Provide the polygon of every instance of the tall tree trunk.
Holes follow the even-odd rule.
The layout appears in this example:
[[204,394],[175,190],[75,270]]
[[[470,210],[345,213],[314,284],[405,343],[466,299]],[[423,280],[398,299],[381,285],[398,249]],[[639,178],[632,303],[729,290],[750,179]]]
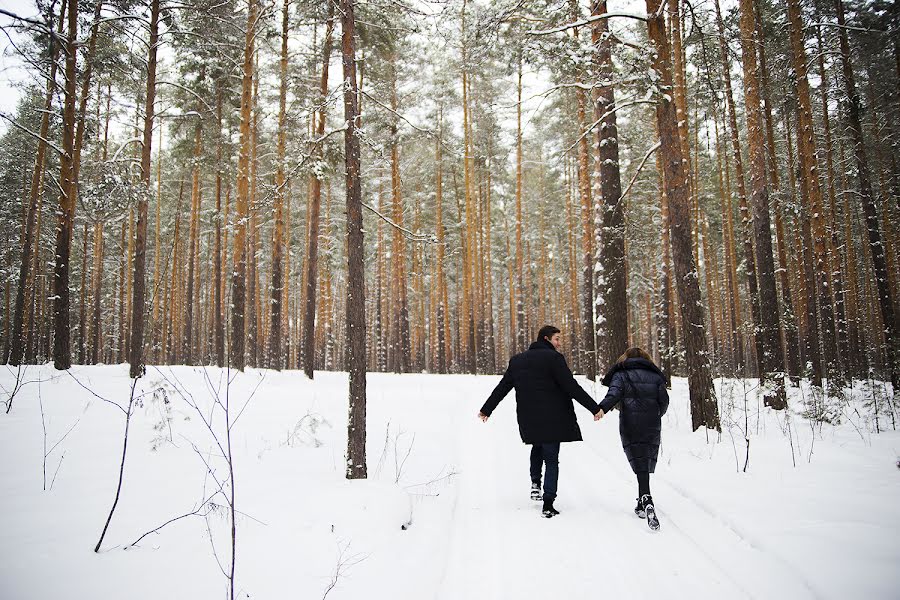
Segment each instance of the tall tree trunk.
[[799,361],[799,344],[789,275],[790,269],[787,257],[785,230],[781,205],[779,197],[780,186],[778,171],[778,162],[775,147],[773,115],[771,105],[770,89],[765,47],[765,33],[762,22],[761,3],[757,2],[755,7],[756,33],[757,31],[760,80],[766,127],[766,141],[769,171],[772,186],[775,193],[770,196],[775,223],[776,250],[778,257],[777,272],[781,290],[781,310],[780,317],[783,335],[783,345],[785,352],[785,371],[799,381],[800,366]]
[[87,342],[86,325],[86,300],[87,278],[88,234],[88,225],[86,221],[83,226],[83,235],[82,258],[80,276],[81,280],[80,284],[79,321],[78,364],[85,364],[86,360],[86,346]]
[[[738,186],[739,207],[742,220],[741,234],[750,300],[751,316],[755,331],[760,328],[761,318],[760,313],[756,258],[751,237],[751,218],[744,180],[744,166],[740,146],[736,110],[732,88],[730,69],[731,64],[727,45],[724,25],[718,0],[715,3],[719,36],[720,57],[722,62],[725,87],[725,96],[728,114],[730,136],[735,166],[735,176]],[[758,370],[756,364],[749,364],[750,372],[755,374]],[[760,342],[754,332],[750,335],[756,345]],[[757,347],[757,361],[762,356],[761,348]],[[743,354],[747,359],[751,360],[751,352]]]
[[436,232],[437,242],[435,267],[437,272],[436,316],[437,320],[437,372],[442,373],[448,372],[448,341],[445,329],[448,319],[447,310],[446,285],[444,268],[445,252],[444,246],[445,242],[443,219],[443,171],[442,167],[443,121],[443,106],[441,103],[438,114],[438,134],[435,145],[435,165],[436,169],[435,188],[435,206]]
[[223,254],[223,219],[221,199],[222,195],[222,137],[221,133],[222,125],[222,91],[217,82],[216,99],[217,132],[216,137],[216,233],[215,239],[213,284],[215,288],[213,292],[214,296],[213,320],[214,338],[214,353],[216,365],[220,367],[225,366],[225,327],[223,318],[222,293],[223,275],[222,271],[224,259]]
[[[55,36],[50,35],[49,40],[48,58],[50,62],[50,71],[46,86],[44,110],[41,117],[40,134],[37,144],[34,168],[32,174],[25,217],[25,222],[22,232],[22,247],[17,289],[14,308],[9,360],[10,365],[19,365],[25,357],[27,330],[27,323],[25,319],[26,298],[33,261],[34,238],[37,230],[35,224],[39,210],[40,189],[45,161],[50,116],[53,103],[57,67],[58,45]],[[59,18],[58,31],[62,31],[67,9],[67,0],[62,0]],[[53,12],[48,15],[48,28],[53,29]]]
[[594,225],[592,215],[593,202],[591,195],[589,156],[586,116],[587,97],[584,90],[577,87],[576,92],[578,107],[578,129],[580,137],[578,145],[578,185],[581,201],[582,237],[582,314],[583,327],[582,331],[585,374],[591,381],[596,378],[598,364],[595,338],[593,256]]
[[515,319],[517,336],[516,345],[523,350],[529,336],[526,332],[524,300],[525,289],[524,280],[523,226],[523,212],[522,207],[523,197],[523,162],[521,106],[522,102],[522,79],[523,61],[522,50],[520,46],[517,51],[517,102],[516,106],[517,122],[516,145],[516,239],[516,286],[515,297],[516,308]]
[[[821,26],[817,26],[816,32],[818,51],[818,65],[822,105],[822,122],[824,131],[826,170],[828,185],[828,205],[825,218],[828,238],[827,251],[829,262],[828,273],[833,292],[836,315],[835,321],[837,341],[837,351],[836,358],[840,364],[841,375],[846,375],[851,356],[847,334],[847,322],[844,292],[844,278],[838,249],[842,246],[838,235],[837,216],[837,202],[835,184],[835,173],[833,161],[833,143],[829,111],[828,80],[825,69],[824,58],[824,49],[822,41]],[[817,10],[817,20],[821,20],[819,16]]]
[[[601,347],[599,361],[604,367],[611,364],[628,346],[628,303],[626,293],[625,218],[625,211],[620,178],[617,123],[614,89],[612,84],[613,74],[608,23],[605,18],[594,22],[597,68],[600,85],[596,95],[594,108],[596,119],[600,121],[598,141],[598,154],[600,161],[600,193],[603,206],[601,226],[602,246],[598,248],[596,294],[602,299],[605,348]],[[607,0],[594,0],[591,8],[592,16],[607,13]]]
[[900,367],[897,363],[897,351],[894,338],[895,326],[894,304],[889,283],[888,268],[871,185],[871,180],[862,131],[860,101],[855,82],[850,56],[850,49],[846,31],[843,0],[834,0],[839,28],[839,38],[844,86],[847,103],[847,117],[853,145],[854,154],[867,235],[871,251],[880,311],[884,329],[885,354],[894,390],[900,389]]
[[[815,286],[815,295],[821,326],[821,350],[817,347],[812,351],[821,352],[830,385],[834,383],[835,367],[835,346],[833,301],[828,279],[828,260],[825,243],[825,215],[819,178],[809,85],[807,78],[807,67],[799,0],[788,0],[788,15],[793,65],[797,89],[798,111],[797,141],[800,164],[801,195],[806,199],[807,218],[811,223],[811,239],[814,258],[813,280],[808,283]],[[811,319],[810,327],[815,319]]]
[[[671,230],[676,284],[680,307],[683,335],[686,354],[693,430],[704,426],[720,430],[719,415],[710,372],[705,326],[696,267],[693,260],[690,226],[690,201],[683,158],[679,141],[677,119],[674,105],[669,96],[663,95],[656,104],[656,119],[660,137],[660,149],[669,208],[669,226]],[[648,33],[655,50],[652,65],[658,75],[661,88],[669,94],[672,87],[670,47],[665,32],[665,24],[659,8],[661,0],[646,0]]]
[[787,408],[783,374],[784,368],[784,354],[780,336],[780,323],[777,299],[769,207],[769,196],[766,178],[766,154],[760,98],[760,90],[756,43],[755,12],[751,0],[740,0],[740,25],[742,41],[742,58],[744,73],[744,91],[750,152],[752,221],[759,296],[760,317],[755,337],[762,382],[772,387],[765,390],[764,404],[778,410]]
[[141,179],[148,192],[138,201],[136,232],[134,250],[134,267],[130,354],[130,377],[135,378],[142,376],[145,371],[143,352],[144,348],[145,266],[148,207],[147,197],[150,192],[150,180],[151,174],[150,165],[156,82],[157,48],[159,39],[158,30],[160,7],[160,0],[151,0],[151,10],[149,51],[144,118],[143,143],[141,158]]
[[237,196],[234,220],[234,243],[232,284],[230,366],[243,371],[245,364],[245,348],[246,334],[245,330],[247,255],[247,221],[249,217],[250,181],[251,135],[250,129],[254,72],[254,48],[255,28],[258,11],[256,0],[249,0],[248,18],[245,35],[241,101],[240,142],[237,181]]
[[53,286],[54,308],[54,341],[53,356],[55,369],[66,370],[71,366],[70,331],[70,316],[69,265],[71,240],[74,221],[76,188],[74,166],[75,118],[76,87],[77,25],[78,0],[69,0],[68,11],[68,31],[66,47],[65,78],[65,95],[63,117],[63,154],[60,160],[61,168],[60,179],[61,193],[54,262]]
[[259,209],[257,191],[259,114],[258,92],[259,86],[258,51],[254,50],[254,60],[252,91],[252,117],[250,129],[250,156],[248,204],[249,215],[247,243],[247,273],[248,283],[245,302],[247,359],[251,367],[262,366],[259,353],[259,344],[262,325],[260,317],[260,267],[258,263],[259,237]]
[[367,475],[365,446],[366,440],[366,378],[365,365],[366,349],[364,263],[363,232],[360,171],[360,150],[359,135],[357,131],[359,115],[355,57],[355,0],[341,0],[342,36],[342,56],[344,79],[344,103],[346,124],[345,139],[347,237],[348,275],[346,322],[347,326],[347,356],[349,376],[348,441],[346,463],[346,479],[366,479]]
[[194,303],[196,289],[195,273],[199,259],[199,228],[201,204],[200,167],[200,161],[202,153],[202,123],[199,119],[195,125],[193,154],[191,200],[191,209],[189,231],[188,273],[186,291],[186,315],[185,326],[182,336],[182,353],[184,364],[191,365],[196,364],[195,350]]
[[[410,372],[410,328],[406,266],[406,250],[403,236],[404,216],[401,183],[397,116],[392,116],[390,126],[392,219],[395,225],[392,229],[391,271],[393,286],[393,306],[392,321],[395,325],[395,337],[397,344],[394,349],[399,359],[397,363],[399,372]],[[391,66],[391,94],[390,103],[394,115],[398,111],[396,54],[388,58]]]
[[[311,188],[310,209],[308,215],[307,263],[306,286],[306,297],[303,332],[304,343],[302,352],[304,372],[308,378],[313,379],[316,301],[316,291],[318,271],[318,245],[322,180],[314,174],[311,178]],[[315,134],[317,138],[324,134],[326,118],[326,99],[328,92],[328,75],[334,25],[334,4],[329,1],[329,11],[323,50],[322,73],[320,83],[320,106],[315,127]],[[315,155],[321,160],[322,153],[321,142],[315,142]]]

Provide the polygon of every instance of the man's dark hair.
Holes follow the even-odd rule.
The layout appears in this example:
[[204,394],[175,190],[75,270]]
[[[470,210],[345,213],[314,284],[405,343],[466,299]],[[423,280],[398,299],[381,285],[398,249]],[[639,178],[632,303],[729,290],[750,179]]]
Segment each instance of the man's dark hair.
[[544,325],[539,331],[537,337],[537,341],[543,340],[545,338],[550,339],[555,333],[560,333],[560,329],[554,326],[550,325]]

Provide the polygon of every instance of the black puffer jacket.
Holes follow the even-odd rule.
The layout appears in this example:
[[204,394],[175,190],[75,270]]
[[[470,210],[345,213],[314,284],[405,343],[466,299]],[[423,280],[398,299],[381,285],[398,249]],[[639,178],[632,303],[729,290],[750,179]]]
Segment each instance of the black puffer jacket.
[[624,362],[615,364],[601,382],[609,388],[606,396],[599,406],[607,413],[618,404],[621,412],[619,422],[620,435],[626,456],[634,472],[654,473],[661,439],[661,418],[666,412],[669,402],[664,375],[652,362],[639,358],[628,358]]
[[481,409],[482,413],[489,416],[513,387],[516,391],[517,415],[521,439],[527,444],[578,441],[583,440],[576,418],[572,397],[593,414],[599,413],[599,406],[575,380],[563,356],[547,340],[533,342],[528,350],[512,357],[503,377]]

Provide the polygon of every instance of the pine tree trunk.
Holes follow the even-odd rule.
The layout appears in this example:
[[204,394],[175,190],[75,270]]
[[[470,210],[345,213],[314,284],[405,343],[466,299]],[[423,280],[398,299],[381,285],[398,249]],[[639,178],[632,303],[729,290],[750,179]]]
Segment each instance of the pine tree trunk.
[[879,307],[883,324],[884,349],[891,380],[894,390],[900,389],[900,368],[898,364],[894,338],[895,326],[894,303],[891,292],[886,257],[871,185],[871,180],[862,129],[860,101],[855,82],[850,56],[850,49],[845,26],[843,0],[834,0],[839,28],[839,38],[843,77],[846,97],[848,123],[851,136],[867,236],[872,255],[872,262],[875,276]]
[[760,365],[761,383],[770,385],[772,389],[765,389],[764,404],[778,411],[787,407],[786,402],[783,373],[784,369],[784,354],[780,336],[780,324],[775,277],[769,207],[769,195],[766,177],[766,155],[760,97],[759,73],[757,60],[755,14],[751,0],[740,0],[740,25],[742,41],[742,58],[744,74],[744,91],[749,144],[750,149],[752,224],[759,293],[759,320],[756,332],[757,359]]
[[587,378],[593,381],[597,375],[597,359],[595,333],[595,322],[593,312],[594,303],[593,248],[594,231],[592,213],[592,203],[590,178],[589,155],[586,116],[587,97],[584,90],[577,88],[576,92],[578,107],[578,130],[580,137],[578,145],[578,185],[581,202],[582,236],[582,310],[583,364]]
[[289,1],[284,0],[282,10],[282,19],[280,71],[279,106],[277,143],[277,163],[275,179],[274,204],[275,219],[273,240],[272,277],[270,296],[272,327],[270,333],[268,348],[268,364],[277,370],[281,369],[284,364],[282,357],[281,329],[282,315],[284,252],[284,190],[286,183],[284,170],[286,149],[286,120],[288,47]]
[[[744,180],[744,166],[740,146],[737,119],[730,74],[731,65],[726,42],[724,25],[718,0],[715,1],[719,34],[720,57],[722,62],[725,87],[725,94],[729,123],[729,129],[735,166],[735,176],[738,186],[739,207],[742,220],[741,234],[750,300],[751,316],[754,331],[761,331],[761,322],[756,260],[751,235],[751,218]],[[756,346],[757,361],[763,354],[762,349],[757,345],[760,343],[757,336],[751,333],[751,338]],[[749,371],[754,374],[758,372],[757,364],[751,362]],[[751,357],[748,352],[743,355],[749,361]]]
[[103,222],[96,222],[94,226],[93,271],[92,291],[91,298],[92,303],[91,336],[89,345],[90,349],[90,363],[97,364],[102,360],[101,348],[102,336],[102,315],[101,311],[102,301],[103,257],[104,248],[103,241]]
[[[394,351],[399,353],[397,365],[400,373],[409,372],[411,355],[410,344],[410,326],[406,267],[406,250],[403,234],[400,228],[404,227],[404,214],[401,181],[397,116],[393,116],[390,122],[392,219],[395,225],[392,229],[391,272],[393,283],[393,307],[392,320],[396,325],[396,343]],[[391,67],[391,109],[396,114],[398,107],[396,62],[397,58],[394,54],[389,60]]]
[[[315,351],[315,334],[316,294],[318,271],[318,253],[321,194],[321,180],[318,175],[313,175],[310,182],[311,191],[308,221],[307,254],[305,283],[306,289],[303,333],[304,337],[302,351],[304,372],[308,378],[313,379]],[[329,14],[323,48],[322,76],[320,82],[320,99],[321,105],[315,125],[314,135],[319,138],[324,134],[326,115],[325,98],[328,92],[328,75],[334,23],[334,12],[333,3],[329,3]],[[315,142],[315,155],[320,161],[322,152],[320,142]]]
[[245,38],[241,101],[240,142],[237,181],[237,196],[234,220],[234,239],[231,314],[230,366],[243,372],[245,364],[245,347],[246,335],[245,328],[247,261],[247,221],[249,217],[251,138],[250,132],[254,67],[254,30],[259,9],[255,0],[250,0]]
[[365,446],[366,440],[366,374],[365,369],[366,347],[363,228],[360,171],[360,148],[358,128],[358,96],[356,78],[355,47],[355,0],[341,0],[342,38],[342,56],[344,80],[344,104],[347,127],[345,133],[346,199],[348,276],[347,281],[346,340],[349,377],[348,440],[346,463],[346,479],[366,479],[367,475]]
[[[797,143],[800,166],[801,197],[805,200],[807,215],[804,221],[810,221],[811,232],[808,238],[804,228],[804,241],[806,246],[811,246],[814,258],[813,277],[809,283],[815,287],[815,302],[810,301],[810,306],[818,305],[818,317],[821,321],[821,357],[827,373],[829,384],[833,384],[836,373],[833,299],[828,280],[828,260],[825,243],[825,216],[819,179],[811,103],[807,74],[806,59],[799,0],[788,0],[788,15],[793,66],[797,86],[798,112]],[[811,327],[816,313],[810,313]],[[812,351],[820,352],[818,346]]]
[[523,197],[523,162],[521,109],[522,101],[522,70],[523,64],[522,50],[520,46],[517,56],[517,102],[516,106],[517,116],[516,151],[516,270],[517,282],[515,294],[516,309],[515,318],[517,336],[516,345],[523,350],[527,342],[528,336],[526,330],[524,300],[525,291],[524,278],[523,229],[523,212],[522,207]]
[[827,234],[827,253],[829,262],[828,272],[834,298],[836,315],[835,321],[837,341],[837,350],[836,359],[841,364],[840,373],[846,376],[851,356],[847,334],[847,325],[843,271],[838,250],[842,245],[838,235],[837,216],[837,202],[835,184],[835,173],[833,161],[833,144],[829,112],[828,79],[826,75],[824,61],[824,50],[822,42],[821,27],[817,27],[816,32],[818,51],[818,63],[822,104],[822,120],[824,132],[826,168],[828,187],[828,206],[826,210]]
[[[601,244],[597,249],[596,293],[602,300],[603,309],[604,345],[599,348],[599,365],[609,366],[628,346],[628,304],[626,295],[625,226],[624,222],[625,204],[621,198],[622,194],[619,165],[618,134],[614,89],[612,84],[613,74],[608,23],[607,19],[599,19],[593,25],[592,37],[596,46],[597,71],[601,84],[594,98],[595,119],[599,121],[598,147],[600,183],[600,197],[597,201],[602,201]],[[607,0],[593,0],[591,7],[592,16],[607,13]]]
[[[57,66],[58,46],[55,36],[49,36],[49,48],[50,72],[47,80],[44,110],[41,117],[40,134],[37,144],[34,168],[32,174],[22,236],[21,255],[17,289],[14,308],[10,348],[9,365],[19,365],[25,358],[28,325],[25,318],[26,302],[26,292],[29,288],[29,277],[32,270],[32,261],[35,235],[38,230],[35,225],[39,208],[40,190],[45,160],[50,115],[53,104]],[[63,0],[59,17],[58,32],[62,31],[67,9],[67,0]],[[49,13],[48,26],[52,29],[53,14]]]
[[189,229],[188,274],[186,290],[186,315],[185,326],[181,342],[184,364],[189,365],[196,364],[194,340],[196,336],[194,325],[194,302],[196,289],[195,276],[196,266],[198,262],[199,244],[199,228],[201,199],[200,176],[200,160],[202,152],[202,125],[199,119],[195,125],[193,155],[190,222]]
[[789,275],[790,269],[787,256],[785,230],[779,196],[779,188],[778,161],[775,148],[774,127],[769,90],[769,80],[765,49],[765,36],[762,24],[761,3],[755,3],[755,23],[758,41],[759,68],[761,89],[766,128],[766,144],[770,179],[775,193],[770,196],[775,223],[775,235],[778,264],[777,270],[781,291],[781,310],[780,317],[783,337],[782,342],[785,353],[785,371],[798,381],[800,371],[799,358],[799,344]]
[[150,167],[155,95],[158,36],[158,27],[160,11],[159,0],[151,0],[151,10],[149,52],[144,119],[143,142],[141,158],[141,181],[147,189],[147,194],[142,196],[138,203],[134,255],[133,296],[131,318],[130,367],[130,377],[135,378],[142,376],[145,371],[143,349],[144,351],[145,291],[145,266],[148,207],[147,196],[150,192]]
[[53,280],[54,314],[54,338],[53,357],[55,369],[66,370],[71,366],[70,331],[70,295],[69,286],[71,241],[74,222],[76,186],[74,168],[76,78],[77,0],[69,0],[67,16],[68,24],[65,69],[65,89],[63,119],[63,154],[60,158],[61,171],[59,183],[61,188],[59,217],[57,225]]
[[447,340],[445,326],[447,321],[446,284],[444,271],[445,249],[445,240],[443,220],[443,171],[442,167],[443,121],[443,106],[441,103],[438,114],[438,134],[435,145],[435,210],[437,246],[435,266],[436,270],[437,304],[436,316],[437,320],[437,372],[442,373],[448,372],[447,355]]
[[[661,96],[656,104],[656,119],[661,143],[660,150],[669,209],[669,225],[671,232],[676,284],[681,314],[683,335],[686,354],[693,430],[702,426],[720,430],[719,415],[710,373],[706,334],[696,267],[693,262],[692,246],[690,232],[690,201],[683,158],[679,141],[677,119],[674,105],[668,96]],[[648,19],[648,34],[656,52],[652,64],[663,90],[671,91],[672,81],[670,50],[662,15],[659,11],[660,0],[646,0]]]
[[222,138],[221,134],[222,124],[222,92],[217,83],[216,102],[217,130],[216,141],[216,220],[216,231],[214,257],[213,293],[214,297],[213,318],[215,364],[220,367],[225,366],[225,335],[222,300],[223,295],[222,290],[223,275],[222,270],[224,261],[222,231],[223,219],[221,199],[222,193]]

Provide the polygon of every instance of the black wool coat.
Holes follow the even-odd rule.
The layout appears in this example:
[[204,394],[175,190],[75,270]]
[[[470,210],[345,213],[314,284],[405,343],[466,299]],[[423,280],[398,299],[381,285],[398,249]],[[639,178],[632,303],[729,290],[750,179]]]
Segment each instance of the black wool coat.
[[580,441],[582,437],[576,418],[572,398],[576,400],[593,414],[599,412],[599,406],[576,381],[563,356],[546,339],[532,343],[528,350],[512,357],[505,374],[481,409],[482,413],[489,416],[512,388],[516,389],[517,415],[521,440],[527,444]]
[[658,452],[661,441],[661,418],[666,412],[669,402],[664,374],[652,362],[639,358],[629,358],[611,368],[601,382],[609,388],[606,396],[599,406],[607,413],[618,404],[620,409],[619,428],[624,451],[634,473],[644,472],[653,473],[657,462]]

